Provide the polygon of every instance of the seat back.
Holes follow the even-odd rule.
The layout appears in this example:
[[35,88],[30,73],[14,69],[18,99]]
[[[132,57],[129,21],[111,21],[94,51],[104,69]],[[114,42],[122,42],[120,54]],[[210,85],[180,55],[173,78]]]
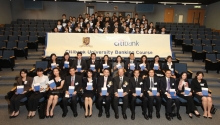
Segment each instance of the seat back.
[[206,45],[211,45],[211,41],[209,40],[202,40],[202,43]]
[[185,39],[184,38],[183,43],[188,44],[192,44],[190,39]]
[[220,46],[220,40],[212,40],[212,44],[215,44],[216,46]]
[[193,44],[197,45],[201,45],[201,40],[197,39],[194,39],[193,42]]
[[22,36],[29,36],[29,32],[23,31],[22,32]]
[[9,41],[14,41],[18,40],[18,37],[16,36],[9,36]]
[[1,42],[0,40],[0,50],[2,47],[6,47],[6,42]]
[[216,62],[216,55],[214,54],[206,54],[206,59],[208,59],[212,61],[212,62]]
[[193,50],[197,51],[198,52],[202,52],[203,51],[202,46],[193,46]]
[[213,52],[212,47],[213,46],[203,46],[203,50],[207,51],[208,52]]
[[7,36],[0,36],[0,42],[4,42],[2,41],[7,40]]
[[29,36],[29,41],[35,42],[37,39],[38,41],[38,37],[36,36]]
[[14,56],[14,50],[4,50],[3,54],[3,58],[6,58],[7,59],[11,57],[12,56]]
[[20,36],[19,39],[19,41],[24,41],[28,40],[28,36]]
[[27,43],[25,42],[18,42],[18,48],[25,49],[23,48],[27,47]]
[[175,70],[177,70],[180,75],[182,72],[187,72],[187,64],[185,63],[175,63],[174,66],[175,66]]
[[189,83],[190,85],[192,80],[192,79],[188,79]]
[[7,42],[7,48],[9,49],[13,49],[11,48],[17,47],[16,42],[12,41],[8,41],[10,42]]
[[214,50],[218,52],[219,54],[220,52],[220,46],[214,46],[213,49]]
[[219,59],[220,61],[220,54],[217,54],[217,59]]
[[35,69],[36,67],[36,69],[39,68],[46,69],[48,66],[48,62],[46,61],[36,61]]

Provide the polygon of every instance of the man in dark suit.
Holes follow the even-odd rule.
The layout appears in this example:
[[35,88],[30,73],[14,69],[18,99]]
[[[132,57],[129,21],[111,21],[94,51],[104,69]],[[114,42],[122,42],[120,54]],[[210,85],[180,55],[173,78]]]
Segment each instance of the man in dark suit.
[[130,53],[129,60],[126,61],[124,67],[126,70],[126,76],[130,78],[131,76],[132,78],[133,72],[134,70],[130,69],[130,64],[134,64],[135,67],[133,68],[136,69],[137,65],[136,67],[137,63],[136,59],[135,61],[134,53]]
[[169,34],[169,32],[167,32],[165,27],[162,27],[161,30],[160,34]]
[[[142,107],[143,105],[142,111],[143,109],[142,114],[143,114],[145,119],[147,120],[149,119],[147,113],[146,115],[147,110],[146,112],[147,108],[147,99],[145,95],[144,94],[144,85],[143,80],[140,76],[139,78],[140,72],[139,70],[135,70],[134,73],[134,77],[130,78],[130,88],[132,95],[131,105],[131,109],[132,113],[131,118],[133,121],[135,118],[135,111],[136,99],[140,99],[142,102]],[[141,94],[139,95],[136,94],[136,88],[141,88]]]
[[[106,117],[109,118],[110,116],[110,112],[109,112],[111,101],[111,95],[112,95],[114,90],[113,85],[113,79],[110,75],[109,77],[110,73],[108,69],[104,69],[104,73],[103,71],[104,76],[100,76],[98,79],[97,89],[97,93],[99,93],[98,98],[98,102],[97,100],[99,111],[98,117],[101,117],[102,115],[102,107],[103,99],[105,99],[105,109]],[[102,88],[107,88],[107,93],[106,95],[102,95]]]
[[87,23],[86,26],[87,31],[88,29],[88,33],[93,33],[93,29],[90,25],[90,23]]
[[[82,76],[83,77],[85,72],[87,68],[87,66],[86,61],[82,59],[82,53],[81,52],[77,52],[77,58],[75,62],[74,60],[72,67],[74,67],[76,70],[76,74]],[[78,71],[77,68],[78,70],[81,66],[81,71]]]
[[[126,110],[128,106],[128,95],[130,87],[129,84],[129,78],[125,76],[124,75],[124,69],[119,69],[118,72],[119,76],[114,77],[113,83],[114,87],[114,104],[115,118],[118,119],[119,117],[118,110],[119,98],[121,98],[123,101],[123,106],[122,110],[123,118],[126,119],[127,119]],[[123,95],[122,97],[119,97],[118,89],[122,89],[123,91]]]
[[[74,73],[76,72],[75,68],[71,67],[69,70],[70,76],[68,76],[65,78],[64,87],[65,95],[62,101],[63,103],[63,112],[62,117],[65,117],[66,116],[68,111],[67,107],[68,103],[68,100],[71,99],[71,108],[73,109],[73,113],[74,117],[77,117],[78,116],[77,109],[77,98],[79,98],[79,94],[77,93],[79,93],[81,88],[82,88],[82,77],[79,76]],[[74,86],[75,88],[73,93],[69,93],[69,86]]]
[[62,17],[61,23],[63,27],[67,26],[68,22],[69,22],[66,18],[66,14],[63,14]]
[[165,73],[165,77],[161,78],[161,85],[160,85],[162,97],[166,100],[166,116],[167,120],[169,120],[170,121],[172,117],[173,113],[172,115],[172,110],[171,110],[173,102],[174,100],[177,109],[176,110],[177,117],[179,120],[183,120],[182,119],[179,113],[180,106],[180,102],[178,98],[172,98],[170,94],[170,89],[175,89],[176,92],[178,89],[176,84],[175,83],[175,79],[171,77],[171,70],[166,70]]
[[[149,107],[148,115],[150,119],[152,119],[153,105],[155,99],[156,101],[156,117],[159,118],[160,118],[160,112],[161,104],[160,89],[160,82],[159,78],[155,76],[154,71],[155,70],[151,69],[149,71],[149,76],[144,79],[144,83],[146,92],[146,95],[148,99],[148,107],[149,105],[148,109]],[[157,94],[154,96],[152,92],[152,88],[157,88]]]
[[[99,68],[100,64],[101,63],[97,60],[96,59],[96,54],[94,53],[92,53],[90,58],[87,62],[87,69],[92,69],[93,71],[93,77],[98,77],[99,74],[98,73]],[[93,68],[92,67],[94,67],[94,71]]]
[[139,18],[138,19],[138,14],[136,12],[135,17],[133,20],[135,24],[136,22]]

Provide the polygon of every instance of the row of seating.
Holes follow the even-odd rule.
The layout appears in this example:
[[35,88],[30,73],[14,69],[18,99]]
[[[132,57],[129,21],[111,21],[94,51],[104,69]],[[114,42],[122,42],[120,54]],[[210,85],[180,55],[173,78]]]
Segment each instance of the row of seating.
[[42,31],[51,32],[54,27],[56,27],[56,25],[53,26],[49,27],[51,26],[43,27],[44,26],[31,27],[27,28],[29,27],[18,27],[10,28],[12,27],[4,28],[0,29],[0,32],[3,32],[1,33],[6,32],[19,31],[24,32],[31,31],[29,32]]
[[219,32],[205,31],[200,31],[202,30],[198,31],[192,31],[188,30],[184,31],[185,30],[181,30],[175,31],[177,30],[171,30],[170,33],[173,34],[177,34],[188,35],[186,34],[191,35],[219,35]]
[[3,35],[7,37],[8,36],[20,36],[18,37],[23,36],[45,36],[46,34],[46,32],[36,32],[38,31],[34,32],[24,32],[18,31],[15,31],[11,32],[0,32],[0,37],[4,36]]
[[45,24],[43,23],[48,24],[57,23],[58,20],[19,20],[15,21],[12,21],[11,24]]
[[205,65],[206,72],[207,74],[209,70],[217,70],[217,73],[219,73],[220,69],[220,54],[212,54],[208,53],[210,54],[206,54]]

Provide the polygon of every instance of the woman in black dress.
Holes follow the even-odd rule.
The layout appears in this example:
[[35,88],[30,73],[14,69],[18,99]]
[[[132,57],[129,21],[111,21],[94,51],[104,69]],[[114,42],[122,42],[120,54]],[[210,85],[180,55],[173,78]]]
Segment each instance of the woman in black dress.
[[169,56],[166,58],[167,62],[167,63],[164,64],[162,69],[166,71],[167,70],[171,70],[171,74],[172,72],[171,77],[175,79],[176,78],[175,73],[175,67],[173,63],[172,62],[172,58],[173,57]]
[[[142,79],[143,76],[147,76],[149,68],[149,66],[147,60],[147,56],[146,55],[142,55],[140,61],[139,65],[137,67],[139,71],[140,69],[140,76]],[[142,64],[143,64],[145,68],[142,70],[140,66]]]
[[[56,105],[58,101],[59,97],[61,97],[63,92],[62,93],[64,83],[64,79],[62,78],[61,77],[59,68],[54,68],[53,70],[52,79],[50,80],[54,80],[54,81],[56,85],[54,88],[52,88],[50,87],[49,93],[48,97],[49,96],[47,104],[46,117],[47,118],[51,117],[52,119],[54,114],[53,113],[53,112]],[[50,108],[51,106],[51,110]]]
[[203,96],[202,92],[202,88],[208,88],[208,87],[207,83],[205,79],[203,79],[204,75],[203,72],[199,71],[196,73],[196,77],[192,80],[191,85],[192,90],[195,98],[197,98],[201,103],[202,101],[202,105],[204,109],[204,112],[203,117],[205,118],[209,117],[208,118],[212,119],[212,116],[210,112],[212,105],[212,103],[211,92],[209,92],[208,96]]
[[[92,110],[93,98],[95,93],[96,87],[96,78],[93,77],[93,71],[89,69],[87,72],[87,77],[83,79],[83,86],[84,92],[83,96],[85,105],[85,118],[93,116],[92,115]],[[92,83],[92,90],[88,90],[87,84],[89,83]],[[87,110],[90,109],[90,111]]]
[[[159,61],[160,57],[157,55],[156,55],[153,60],[153,61],[150,66],[151,69],[154,69],[156,75],[157,74],[163,74],[161,70],[162,66],[162,65]],[[155,69],[154,66],[157,65],[158,67],[158,69]]]
[[[68,75],[69,75],[69,69],[71,65],[72,67],[72,59],[71,61],[70,56],[68,52],[65,52],[63,58],[63,60],[61,62],[61,66],[59,67],[63,70],[61,70],[62,74],[63,79],[64,78]],[[66,65],[65,64],[65,63],[70,63]]]
[[176,80],[176,85],[178,86],[177,93],[178,96],[186,100],[187,100],[186,113],[190,116],[188,117],[192,118],[192,113],[194,113],[198,118],[200,115],[194,103],[194,101],[192,95],[192,89],[191,92],[190,91],[189,95],[185,96],[185,92],[184,94],[185,88],[190,88],[191,86],[188,80],[187,79],[187,74],[186,72],[182,72],[179,79]]
[[[104,55],[103,59],[100,66],[100,72],[103,73],[104,69],[108,69],[111,74],[112,64],[111,63],[108,55]],[[109,67],[105,68],[103,67],[103,64],[105,64]]]
[[52,53],[50,56],[50,60],[48,62],[48,69],[50,70],[49,73],[50,77],[52,74],[52,70],[57,67],[59,67],[60,64],[59,63],[57,59],[57,57],[55,53]]

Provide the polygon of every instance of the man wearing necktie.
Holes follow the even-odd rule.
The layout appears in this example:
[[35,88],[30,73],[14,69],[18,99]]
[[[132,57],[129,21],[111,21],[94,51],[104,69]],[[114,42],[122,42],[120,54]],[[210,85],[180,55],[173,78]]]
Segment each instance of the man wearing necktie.
[[[65,78],[64,86],[64,90],[65,94],[62,101],[63,103],[63,112],[62,117],[65,117],[67,114],[68,110],[67,107],[69,98],[71,101],[71,105],[70,105],[73,110],[74,117],[77,117],[78,116],[77,109],[77,98],[79,98],[78,92],[79,94],[81,87],[82,89],[82,77],[79,76],[74,73],[76,72],[75,68],[71,67],[69,70],[70,75]],[[69,86],[74,86],[75,88],[74,87],[74,91],[73,93],[69,93]]]
[[[131,109],[132,113],[131,118],[133,121],[135,118],[135,110],[136,100],[138,99],[142,101],[142,107],[143,105],[142,111],[143,109],[142,113],[145,119],[147,120],[149,119],[147,113],[147,99],[145,95],[144,94],[144,85],[143,81],[141,77],[139,77],[140,73],[139,70],[135,70],[134,73],[134,77],[130,78],[130,88],[132,95],[131,105]],[[136,94],[136,88],[141,88],[141,94],[139,95]]]
[[[126,76],[130,78],[131,77],[133,76],[133,71],[137,68],[136,64],[137,66],[137,61],[135,60],[134,53],[130,53],[129,59],[130,57],[130,59],[125,62],[125,64],[124,68],[125,68],[127,72],[126,71]],[[134,70],[132,69],[130,69],[130,64],[134,64],[135,68],[134,66]]]
[[[148,110],[149,108],[148,115],[150,119],[152,119],[152,115],[153,109],[154,99],[156,102],[156,117],[159,118],[160,118],[160,112],[161,104],[160,89],[160,82],[159,78],[155,76],[154,71],[153,69],[150,69],[149,72],[148,78],[147,76],[144,80],[145,89],[147,98],[148,98],[148,107],[149,105]],[[152,88],[157,88],[157,94],[154,96],[152,92]]]
[[[101,117],[103,112],[102,108],[103,100],[105,103],[105,109],[106,117],[109,118],[110,116],[110,111],[109,113],[111,101],[111,97],[113,93],[113,80],[111,76],[110,75],[109,77],[110,73],[108,69],[104,69],[104,73],[103,71],[104,76],[100,76],[98,79],[97,89],[97,93],[99,93],[97,103],[99,111],[98,117]],[[107,88],[107,93],[106,95],[102,95],[102,88]]]
[[[119,117],[118,110],[119,98],[122,99],[123,103],[122,114],[124,119],[127,119],[126,110],[128,106],[128,95],[130,87],[129,82],[129,78],[125,76],[124,75],[124,69],[120,69],[119,68],[118,73],[119,76],[114,77],[113,81],[114,89],[114,104],[115,118],[118,119]],[[119,97],[118,90],[119,89],[123,89],[123,97]]]
[[81,52],[77,52],[77,60],[75,61],[74,62],[72,66],[73,67],[76,69],[77,69],[78,66],[81,66],[81,70],[80,71],[76,70],[76,73],[76,74],[81,76],[84,77],[85,71],[87,69],[87,65],[85,60],[82,59],[82,53]]
[[178,88],[175,82],[175,79],[171,77],[171,70],[166,70],[165,75],[165,77],[161,78],[161,92],[162,96],[166,101],[166,116],[167,120],[169,120],[170,121],[173,116],[172,111],[172,106],[174,101],[176,108],[177,119],[178,118],[179,120],[183,120],[182,119],[179,113],[180,106],[180,102],[178,98],[172,98],[170,94],[170,89],[175,89],[176,92],[178,89]]

